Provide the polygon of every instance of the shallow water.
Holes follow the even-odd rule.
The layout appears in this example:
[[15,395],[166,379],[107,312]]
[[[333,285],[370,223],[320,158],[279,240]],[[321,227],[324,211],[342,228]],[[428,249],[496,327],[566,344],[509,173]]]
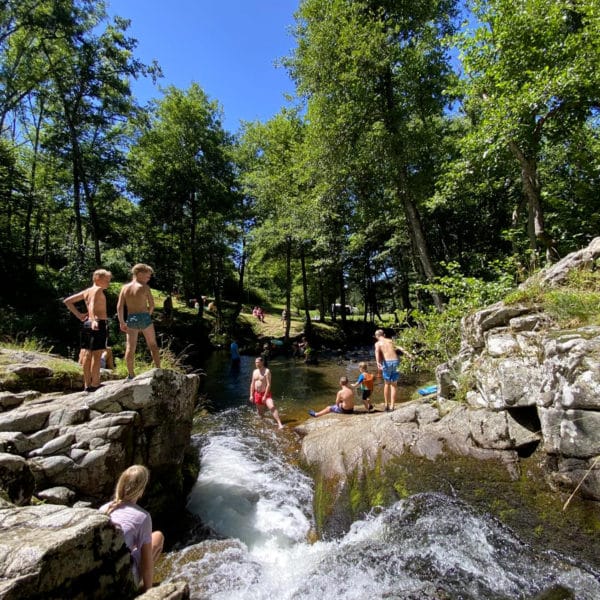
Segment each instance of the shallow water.
[[[258,418],[247,400],[253,357],[244,357],[239,373],[230,373],[227,356],[215,357],[208,365],[207,394],[213,409],[210,414],[197,418],[195,440],[201,460],[201,473],[188,501],[188,509],[213,530],[215,538],[187,545],[167,556],[169,571],[166,579],[186,579],[195,599],[392,599],[493,599],[574,598],[589,600],[600,598],[600,579],[592,568],[553,553],[538,550],[520,540],[507,527],[483,511],[449,495],[440,493],[415,494],[388,507],[373,511],[337,540],[315,540],[312,508],[313,482],[296,463],[299,442],[291,426],[306,417],[307,407],[320,408],[334,397],[339,376],[346,373],[353,381],[358,372],[355,361],[323,364],[315,367],[282,359],[272,361],[274,397],[287,428],[280,433],[270,417]],[[381,399],[381,391],[376,388],[375,397]]]

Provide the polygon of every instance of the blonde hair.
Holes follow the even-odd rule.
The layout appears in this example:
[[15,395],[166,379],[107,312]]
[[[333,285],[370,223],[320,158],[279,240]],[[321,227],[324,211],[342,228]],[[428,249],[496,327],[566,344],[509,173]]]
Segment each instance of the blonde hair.
[[363,361],[360,361],[358,365],[359,369],[363,371],[366,371],[368,367],[367,363]]
[[149,471],[144,465],[132,465],[121,474],[115,488],[114,498],[106,510],[106,514],[110,514],[114,510],[121,504],[125,502],[135,502],[142,496],[149,480]]
[[146,264],[142,263],[137,263],[132,267],[131,272],[134,276],[141,272],[146,272],[152,274],[154,272],[152,267]]
[[113,274],[109,271],[105,269],[97,269],[97,270],[93,272],[93,279],[94,283],[97,279],[106,278],[111,278]]

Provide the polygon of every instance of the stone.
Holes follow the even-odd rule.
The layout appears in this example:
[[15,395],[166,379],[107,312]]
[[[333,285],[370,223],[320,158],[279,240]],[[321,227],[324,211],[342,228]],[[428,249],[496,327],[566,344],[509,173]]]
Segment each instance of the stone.
[[68,488],[63,486],[56,486],[51,488],[41,490],[35,494],[39,499],[51,504],[68,506],[72,504],[76,496],[76,493]]
[[133,585],[129,551],[125,545],[122,533],[113,527],[108,517],[95,510],[70,508],[47,504],[43,505],[0,509],[0,574],[0,598],[23,598],[56,600],[68,598],[78,600],[133,597]]
[[19,505],[27,504],[30,500],[34,490],[34,478],[27,462],[22,457],[12,454],[0,453],[0,492],[4,491],[9,501],[14,504]]
[[187,582],[183,581],[170,581],[154,587],[137,597],[137,600],[189,600],[190,596],[190,591]]

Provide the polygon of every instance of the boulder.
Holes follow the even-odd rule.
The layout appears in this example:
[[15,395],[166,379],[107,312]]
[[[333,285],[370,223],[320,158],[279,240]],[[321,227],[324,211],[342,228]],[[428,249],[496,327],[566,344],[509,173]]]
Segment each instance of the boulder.
[[[462,319],[461,352],[436,370],[441,400],[452,398],[457,394],[464,394],[468,405],[473,408],[488,411],[509,411],[518,421],[529,422],[531,433],[540,430],[542,440],[541,448],[546,456],[547,481],[554,487],[573,490],[586,478],[581,492],[589,498],[600,500],[600,481],[595,462],[600,453],[600,326],[589,326],[563,331],[537,306],[507,306],[500,302]],[[600,238],[595,238],[588,247],[569,255],[555,265],[543,270],[523,284],[524,289],[533,285],[555,287],[566,281],[569,271],[575,268],[591,268],[600,257]],[[486,429],[494,421],[486,418]]]
[[166,370],[154,369],[130,381],[108,382],[94,393],[77,392],[64,395],[51,394],[32,397],[11,409],[0,413],[0,449],[25,460],[29,474],[33,474],[36,489],[41,490],[58,486],[74,491],[73,502],[82,499],[98,504],[110,496],[119,473],[131,464],[138,462],[148,465],[156,481],[161,480],[161,497],[149,498],[159,512],[171,502],[181,503],[184,455],[189,444],[199,378]]
[[31,471],[25,459],[17,455],[5,453],[0,453],[0,492],[4,491],[7,500],[14,504],[21,505],[29,503],[34,489],[34,479]]
[[[199,377],[156,368],[131,381],[107,382],[94,393],[77,392],[69,394],[25,394],[16,401],[8,401],[0,416],[0,597],[5,599],[128,598],[134,594],[129,555],[121,534],[115,530],[106,516],[82,506],[97,507],[111,496],[119,473],[133,463],[143,463],[150,469],[151,479],[143,504],[158,522],[183,507],[187,491],[184,487],[186,453],[189,448]],[[190,598],[186,583],[171,582],[148,592],[147,599]],[[33,493],[47,504],[39,506],[14,506],[27,504]]]
[[133,596],[133,581],[130,563],[130,555],[121,532],[112,526],[108,517],[95,510],[69,508],[51,505],[41,505],[16,508],[0,508],[0,574],[0,597],[6,600],[41,600],[129,598]]
[[391,459],[400,457],[405,452],[432,460],[443,457],[446,453],[480,459],[493,459],[515,466],[520,449],[540,442],[541,434],[532,432],[521,425],[507,412],[491,412],[483,409],[473,410],[457,402],[447,401],[442,408],[416,400],[400,405],[394,412],[358,415],[354,416],[333,414],[310,420],[297,427],[296,431],[302,436],[302,458],[323,477],[344,482],[350,474],[363,475],[373,469],[378,459],[383,466]]

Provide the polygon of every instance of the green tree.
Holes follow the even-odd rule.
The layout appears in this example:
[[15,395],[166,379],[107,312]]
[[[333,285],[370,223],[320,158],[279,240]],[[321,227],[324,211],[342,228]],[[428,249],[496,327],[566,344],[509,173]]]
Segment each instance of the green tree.
[[466,153],[472,157],[503,154],[507,149],[520,168],[522,188],[527,208],[527,229],[530,249],[535,257],[541,247],[550,261],[556,253],[556,241],[548,230],[544,206],[543,184],[540,168],[546,149],[562,141],[571,139],[572,133],[594,114],[600,103],[600,15],[596,0],[526,0],[516,3],[509,0],[478,0],[470,3],[479,23],[475,31],[465,30],[460,38],[465,76],[463,83],[466,111],[474,125],[464,143]]
[[73,201],[80,265],[84,262],[83,218],[87,216],[94,245],[94,263],[101,265],[101,227],[97,204],[97,190],[107,178],[113,177],[116,169],[123,164],[123,149],[127,144],[125,123],[137,110],[129,85],[129,79],[154,73],[154,67],[148,67],[131,57],[137,41],[125,35],[129,22],[118,18],[98,36],[91,31],[106,17],[101,4],[97,12],[83,16],[79,14],[74,16],[75,28],[73,34],[59,43],[42,45],[50,71],[52,88],[48,103],[49,123],[46,132],[45,144],[64,157],[71,169]]
[[210,99],[198,84],[192,84],[186,92],[169,86],[142,127],[129,155],[128,166],[130,191],[140,199],[140,207],[146,216],[146,242],[142,251],[163,275],[170,287],[177,282],[185,292],[198,298],[210,290],[214,296],[219,310],[224,281],[234,267],[231,261],[232,247],[239,237],[235,222],[240,203],[232,160],[232,137],[221,127],[219,105]]
[[310,199],[304,180],[302,150],[304,135],[304,124],[294,111],[284,110],[266,123],[246,123],[240,142],[246,160],[241,175],[245,194],[253,198],[256,218],[251,245],[252,258],[250,268],[260,270],[263,261],[271,259],[278,260],[283,253],[285,278],[284,289],[286,301],[287,318],[285,336],[289,337],[293,275],[292,259],[297,255],[300,264],[307,334],[311,326],[308,300],[308,276],[306,268],[307,240],[311,239],[315,231]]
[[[455,2],[434,0],[415,3],[383,1],[305,0],[298,9],[296,35],[298,47],[293,57],[286,61],[301,95],[307,99],[307,118],[313,131],[310,138],[319,155],[314,167],[322,171],[330,166],[339,189],[345,189],[349,198],[359,191],[351,180],[354,173],[371,173],[371,179],[384,187],[380,200],[404,215],[418,269],[429,282],[435,278],[435,272],[421,212],[423,202],[433,190],[423,184],[433,178],[427,151],[437,143],[439,121],[447,101],[444,91],[449,83],[451,74],[442,38],[452,31],[451,21]],[[433,298],[437,306],[441,306],[441,298],[434,291]]]

